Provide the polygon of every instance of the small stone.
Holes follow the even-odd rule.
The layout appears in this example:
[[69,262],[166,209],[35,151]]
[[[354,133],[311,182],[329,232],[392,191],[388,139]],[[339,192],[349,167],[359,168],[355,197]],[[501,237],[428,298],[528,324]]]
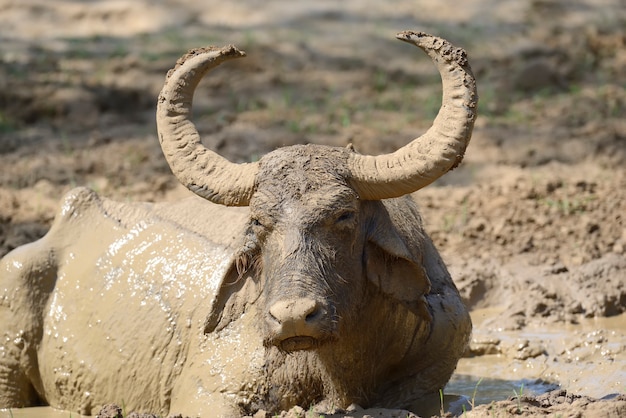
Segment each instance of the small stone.
[[123,418],[122,412],[122,408],[117,405],[113,404],[108,404],[103,406],[97,415],[97,418]]

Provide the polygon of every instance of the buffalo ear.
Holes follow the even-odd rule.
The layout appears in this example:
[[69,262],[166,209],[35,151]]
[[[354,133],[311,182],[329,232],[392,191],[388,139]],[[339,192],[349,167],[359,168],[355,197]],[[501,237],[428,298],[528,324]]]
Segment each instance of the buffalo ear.
[[431,284],[426,272],[418,256],[411,254],[400,236],[392,227],[378,230],[379,234],[375,234],[366,245],[364,254],[366,275],[369,281],[379,288],[383,293],[393,298],[404,305],[412,312],[428,321],[432,320],[425,297],[430,292]]
[[206,334],[219,331],[226,327],[229,323],[238,318],[246,311],[248,305],[257,300],[260,293],[260,288],[255,277],[254,268],[246,269],[242,269],[240,260],[236,257],[231,263],[218,289],[217,294],[211,305],[209,313],[205,321],[204,328],[204,333]]

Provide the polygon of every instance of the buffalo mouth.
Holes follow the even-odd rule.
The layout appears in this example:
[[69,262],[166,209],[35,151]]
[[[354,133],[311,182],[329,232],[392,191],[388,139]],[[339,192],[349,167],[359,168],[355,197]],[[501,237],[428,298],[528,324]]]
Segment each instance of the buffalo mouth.
[[319,344],[315,338],[308,336],[294,336],[280,341],[279,346],[281,349],[287,352],[293,352],[298,351],[309,350],[317,346]]

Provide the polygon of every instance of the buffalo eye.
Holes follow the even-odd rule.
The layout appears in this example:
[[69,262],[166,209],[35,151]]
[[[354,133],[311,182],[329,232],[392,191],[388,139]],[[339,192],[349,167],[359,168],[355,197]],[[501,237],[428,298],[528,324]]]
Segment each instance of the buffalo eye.
[[267,229],[263,223],[262,221],[257,218],[252,218],[250,221],[251,230],[257,235],[261,235]]
[[262,236],[270,230],[273,224],[272,219],[266,218],[252,217],[250,221],[250,225],[253,232],[258,236]]
[[335,219],[335,224],[339,226],[351,226],[354,222],[356,216],[356,212],[352,210],[347,210],[338,214]]

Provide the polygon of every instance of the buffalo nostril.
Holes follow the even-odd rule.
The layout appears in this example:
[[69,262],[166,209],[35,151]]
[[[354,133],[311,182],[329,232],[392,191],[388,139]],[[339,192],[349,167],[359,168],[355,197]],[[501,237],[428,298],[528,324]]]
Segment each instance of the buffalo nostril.
[[308,298],[295,298],[293,299],[281,300],[272,304],[268,313],[268,323],[270,330],[272,344],[276,345],[286,351],[308,350],[315,346],[316,342],[320,339],[324,338],[329,329],[329,324],[325,323],[327,311],[324,304]]
[[321,309],[319,309],[317,305],[311,311],[306,314],[305,321],[307,322],[311,322],[315,321],[320,318],[322,313]]
[[307,298],[293,298],[295,299],[282,300],[272,304],[269,310],[269,315],[273,323],[274,331],[279,338],[287,338],[297,336],[304,336],[317,337],[321,331],[322,321],[324,312],[319,303],[314,300]]
[[318,316],[320,312],[318,303],[312,299],[304,298],[300,298],[296,299],[290,299],[277,302],[272,305],[269,311],[270,315],[278,322],[282,324],[293,322],[306,322],[314,319]]

